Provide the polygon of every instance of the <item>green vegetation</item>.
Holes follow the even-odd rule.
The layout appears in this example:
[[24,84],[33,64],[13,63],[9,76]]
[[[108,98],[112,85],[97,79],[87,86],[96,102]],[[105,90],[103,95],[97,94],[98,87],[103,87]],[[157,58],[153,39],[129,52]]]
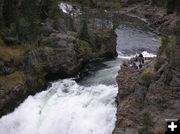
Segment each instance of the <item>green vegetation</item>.
[[0,60],[0,65],[4,64],[5,62],[9,62],[13,60],[13,61],[17,60],[18,61],[22,58],[23,50],[19,48],[13,48],[15,49],[12,48],[0,46],[0,57],[1,55]]
[[146,88],[147,86],[148,88],[151,83],[153,78],[153,74],[150,72],[144,72],[141,77],[141,81],[144,86],[145,84]]
[[14,40],[18,40],[20,44],[24,44],[28,43],[37,45],[41,37],[42,28],[42,24],[45,20],[46,18],[50,18],[54,20],[54,23],[57,23],[58,19],[64,16],[58,6],[59,1],[55,0],[33,0],[35,1],[27,0],[20,1],[17,6],[15,3],[10,3],[7,1],[5,1],[3,10],[3,14],[2,14],[4,18],[3,20],[5,25],[4,25],[2,29],[1,27],[0,34],[3,38],[3,40],[7,41],[7,42],[12,39]]
[[2,87],[6,87],[6,89],[12,89],[18,85],[20,84],[24,84],[23,77],[22,78],[22,73],[17,71],[9,75],[4,76],[0,76],[0,83],[4,86]]
[[166,7],[167,11],[168,14],[173,13],[175,10],[180,11],[180,1],[178,0],[152,0],[152,4],[158,6],[162,7]]
[[153,127],[153,123],[152,116],[148,111],[146,114],[145,112],[140,120],[140,123],[144,126],[142,128],[138,130],[138,134],[151,134],[152,133],[151,128]]
[[2,89],[0,89],[0,94],[1,96],[4,92],[4,90]]
[[11,46],[14,45],[16,45],[18,41],[17,32],[16,26],[15,23],[11,23],[9,27],[10,28],[5,27],[1,29],[1,34],[2,38],[6,43],[7,44]]
[[33,68],[35,71],[35,72],[39,74],[43,72],[47,65],[46,63],[42,62],[40,63],[33,64]]
[[166,4],[167,12],[168,14],[172,13],[178,8],[178,4],[180,6],[178,1],[180,0],[167,0],[167,6]]
[[108,49],[107,45],[102,44],[100,49],[99,54],[103,56],[103,55],[107,53],[109,48]]
[[134,86],[134,82],[135,82],[133,79],[129,78],[128,77],[127,83],[130,88],[133,84]]
[[180,46],[180,22],[179,20],[176,24],[176,33],[175,31],[176,38],[176,42],[177,46]]
[[166,35],[164,35],[161,40],[161,45],[159,49],[159,55],[156,60],[156,62],[154,67],[157,72],[165,62],[167,60],[169,62],[167,58],[168,56],[169,58],[170,52],[170,45],[169,47],[170,42],[170,38]]
[[68,31],[67,34],[67,35],[77,38],[78,37],[77,33],[72,31]]
[[176,24],[176,36],[180,36],[180,22],[179,20]]
[[156,62],[154,66],[155,70],[158,71],[165,62],[166,59],[165,59],[161,57],[157,57]]
[[[162,44],[159,50],[159,54],[160,54],[155,65],[155,69],[157,70],[164,62],[166,60],[173,66],[171,67],[175,67],[177,62],[178,62],[179,59],[178,58],[179,50],[177,45],[178,39],[177,40],[178,36],[177,37],[173,36],[169,37],[168,36],[164,36],[162,39]],[[178,30],[176,32],[178,35]]]
[[0,46],[5,46],[4,42],[0,37]]
[[[51,54],[56,54],[64,52],[68,51],[67,50],[66,48],[53,48],[53,53]],[[50,48],[49,47],[49,49],[50,49]]]
[[169,40],[169,37],[166,35],[162,37],[161,41],[161,45],[159,49],[159,53],[161,54],[165,52],[166,54],[168,50],[167,49],[169,42],[170,38]]
[[90,39],[89,35],[88,28],[88,21],[87,12],[85,12],[83,17],[81,19],[81,25],[80,30],[78,34],[79,39],[84,40],[88,42],[90,41],[89,37]]
[[90,57],[92,54],[92,50],[89,43],[85,41],[79,40],[77,40],[76,49],[77,52],[79,57],[85,56]]
[[164,6],[165,7],[167,3],[167,0],[152,0],[152,4],[158,6]]

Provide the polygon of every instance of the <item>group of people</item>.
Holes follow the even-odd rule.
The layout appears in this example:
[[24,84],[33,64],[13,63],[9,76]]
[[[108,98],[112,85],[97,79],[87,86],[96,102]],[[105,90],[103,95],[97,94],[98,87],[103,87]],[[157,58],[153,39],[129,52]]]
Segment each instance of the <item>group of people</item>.
[[[144,57],[142,53],[141,53],[137,56],[137,54],[135,57],[135,61],[134,63],[133,61],[133,67],[137,69],[140,68],[142,68],[144,63]],[[137,62],[139,62],[139,66],[135,65],[137,64],[135,62]]]

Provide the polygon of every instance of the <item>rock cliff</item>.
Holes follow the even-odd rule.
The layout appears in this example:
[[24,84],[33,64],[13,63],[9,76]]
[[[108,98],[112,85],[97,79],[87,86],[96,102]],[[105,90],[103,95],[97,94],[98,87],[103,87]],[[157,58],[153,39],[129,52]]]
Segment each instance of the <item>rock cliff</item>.
[[179,35],[179,24],[177,21],[176,26],[176,31],[174,31],[175,35],[168,36],[162,37],[162,44],[159,50],[158,54],[156,58],[146,60],[144,67],[141,69],[136,69],[131,66],[130,67],[131,61],[128,61],[122,65],[117,77],[118,88],[117,103],[117,117],[116,126],[112,134],[164,134],[166,130],[166,123],[165,119],[175,119],[180,117],[180,64],[180,56]]
[[151,0],[137,0],[139,1],[133,0],[122,0],[121,3],[122,3],[122,7],[121,12],[125,13],[126,14],[134,15],[141,18],[145,18],[149,25],[155,32],[160,33],[167,33],[169,34],[174,32],[176,27],[177,15],[180,11],[179,6],[180,8],[180,2],[177,0],[165,0],[161,1]]
[[[148,61],[147,65],[145,65],[143,69],[139,70],[132,68],[128,66],[122,66],[117,77],[117,81],[119,89],[119,92],[117,98],[118,107],[117,108],[117,118],[116,127],[113,133],[114,134],[129,133],[127,134],[146,133],[154,133],[156,134],[165,133],[166,129],[166,124],[165,119],[170,118],[179,118],[180,114],[179,110],[180,108],[180,95],[179,97],[180,80],[179,76],[180,74],[177,70],[171,69],[167,63],[164,63],[158,71],[155,71],[154,66],[156,59],[151,59],[153,60]],[[147,122],[143,121],[146,120]]]

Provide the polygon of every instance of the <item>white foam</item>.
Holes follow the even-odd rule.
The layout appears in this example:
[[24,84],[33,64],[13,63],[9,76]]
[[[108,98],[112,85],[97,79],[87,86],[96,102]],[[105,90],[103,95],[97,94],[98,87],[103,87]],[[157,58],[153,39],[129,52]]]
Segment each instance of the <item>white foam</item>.
[[73,16],[76,15],[74,16],[81,14],[80,11],[80,10],[76,5],[76,9],[74,9],[72,5],[64,2],[62,2],[59,4],[59,8],[65,13]]
[[79,86],[74,80],[67,80],[59,81],[52,84],[52,87],[48,90],[40,93],[34,96],[31,96],[23,103],[12,113],[1,118],[0,121],[0,134],[111,134],[115,124],[116,116],[115,118],[116,109],[115,102],[115,98],[117,94],[117,87],[112,86],[100,85],[88,87]]
[[144,57],[151,58],[156,57],[156,55],[151,53],[146,52],[148,51],[143,51],[142,53]]
[[118,58],[123,59],[130,59],[135,55],[127,56],[129,55],[124,55],[122,52],[118,51]]
[[[134,55],[127,56],[123,54],[120,52],[118,52],[118,58],[123,59],[128,59],[128,60],[134,57],[140,55],[137,53]],[[143,51],[142,54],[143,56],[147,58],[151,58],[156,57],[156,55],[148,52],[147,51]]]
[[59,4],[60,9],[65,13],[70,13],[68,12],[72,11],[72,7],[73,9],[72,5],[71,5],[63,2]]

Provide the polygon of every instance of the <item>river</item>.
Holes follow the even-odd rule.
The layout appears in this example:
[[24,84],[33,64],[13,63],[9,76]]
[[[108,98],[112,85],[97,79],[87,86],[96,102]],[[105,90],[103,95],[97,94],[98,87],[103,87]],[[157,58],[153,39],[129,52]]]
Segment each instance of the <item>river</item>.
[[118,92],[118,88],[115,79],[121,64],[122,64],[123,60],[128,59],[138,53],[143,51],[144,56],[155,56],[155,55],[160,44],[160,37],[150,31],[146,25],[141,21],[131,17],[131,21],[126,20],[122,20],[119,25],[116,31],[117,35],[117,50],[119,55],[116,59],[104,62],[104,67],[103,67],[92,74],[84,78],[80,82],[76,82],[72,79],[68,79],[60,80],[52,82],[52,86],[45,91],[40,92],[33,96],[29,96],[20,106],[16,108],[14,112],[4,116],[0,120],[0,134],[111,134],[114,128],[116,119],[116,109],[115,98]]

